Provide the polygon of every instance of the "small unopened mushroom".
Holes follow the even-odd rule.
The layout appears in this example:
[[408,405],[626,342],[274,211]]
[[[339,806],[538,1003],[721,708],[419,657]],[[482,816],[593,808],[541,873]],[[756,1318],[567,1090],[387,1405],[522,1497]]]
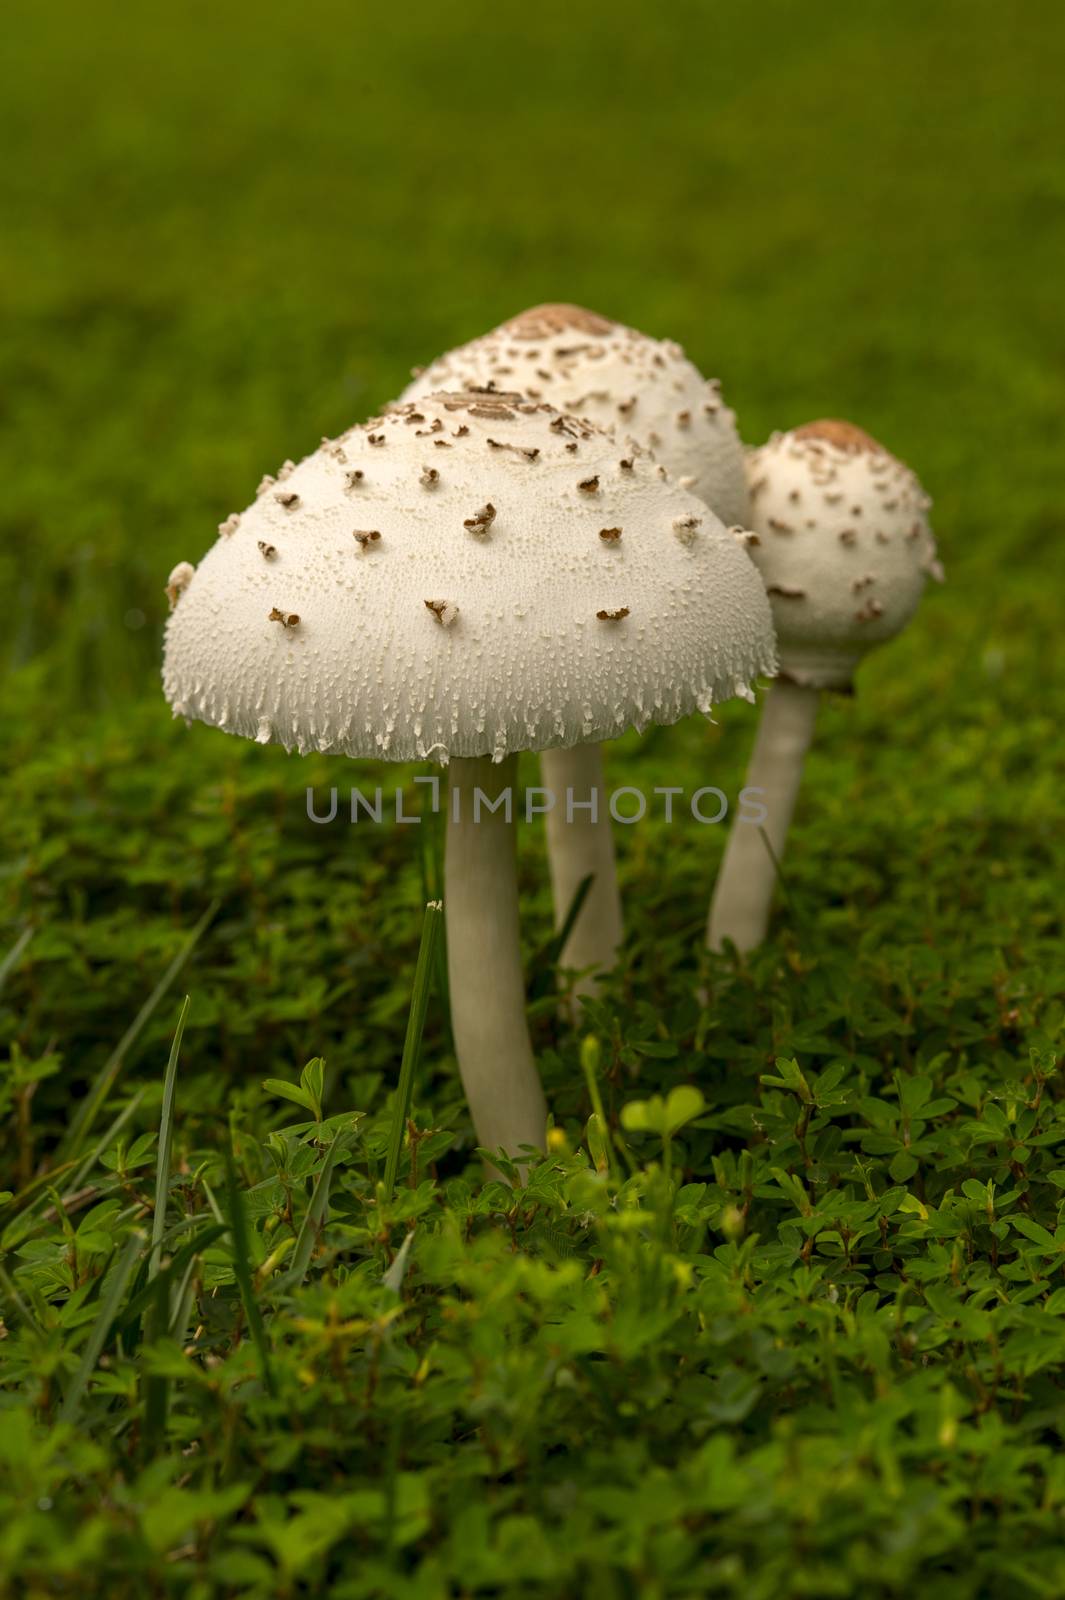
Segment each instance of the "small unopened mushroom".
[[172,570],[167,581],[166,589],[170,610],[174,609],[180,596],[190,583],[195,573],[195,567],[186,560],[177,564]]
[[[359,758],[449,763],[445,891],[451,1019],[459,1067],[480,1144],[522,1157],[523,1147],[545,1144],[546,1108],[526,1021],[515,848],[518,752],[558,750],[573,757],[551,808],[553,887],[566,911],[589,869],[596,875],[564,959],[582,972],[611,961],[622,931],[600,744],[628,728],[677,721],[773,666],[769,601],[748,556],[695,498],[654,477],[640,456],[633,471],[619,474],[617,439],[520,393],[422,396],[416,411],[450,429],[447,494],[422,494],[416,482],[440,440],[407,423],[414,408],[401,406],[343,436],[352,467],[369,470],[359,492],[360,522],[387,530],[388,560],[352,560],[336,532],[350,527],[351,501],[344,478],[324,447],[296,466],[285,485],[301,495],[300,536],[285,545],[272,628],[263,628],[262,559],[255,542],[272,538],[278,510],[268,497],[243,513],[247,537],[217,539],[168,624],[164,666],[166,697],[186,715],[250,738]],[[573,441],[602,490],[591,503],[575,499]],[[464,537],[456,507],[483,508],[473,521],[496,522],[493,539]],[[703,535],[687,549],[672,534],[673,517],[703,514]],[[603,547],[599,526],[625,528],[624,554]],[[538,454],[521,460],[487,445],[488,436]],[[306,637],[289,631],[303,614]]]
[[[896,636],[917,609],[927,577],[943,577],[925,512],[930,503],[913,473],[862,430],[839,420],[822,420],[776,436],[750,456],[754,528],[760,536],[749,552],[767,585],[777,631],[780,673],[768,693],[745,786],[758,790],[766,812],[764,830],[742,819],[732,827],[711,903],[707,934],[709,946],[719,949],[728,939],[743,953],[763,942],[768,925],[777,867],[783,853],[822,690],[851,691],[855,669],[868,650]],[[781,539],[781,524],[796,499],[813,513]]]

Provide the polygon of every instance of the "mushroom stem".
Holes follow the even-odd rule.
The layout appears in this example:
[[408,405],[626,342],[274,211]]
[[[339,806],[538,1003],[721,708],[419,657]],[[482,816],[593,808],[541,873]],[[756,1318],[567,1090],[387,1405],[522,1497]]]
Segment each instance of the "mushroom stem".
[[[461,1076],[479,1143],[491,1151],[502,1147],[513,1157],[524,1144],[544,1149],[546,1134],[546,1107],[526,1022],[525,989],[520,950],[515,828],[517,756],[512,754],[499,764],[486,757],[452,759],[449,769],[449,798],[445,869],[445,896],[449,983],[453,1031]],[[509,786],[511,792],[509,815],[500,797]]]
[[745,782],[745,790],[758,790],[749,803],[763,805],[767,814],[763,825],[739,819],[731,828],[711,901],[706,940],[711,949],[720,950],[728,938],[742,954],[758,946],[766,936],[778,865],[781,861],[802,775],[803,762],[812,737],[820,691],[780,677],[773,682],[765,704]]
[[[548,749],[541,754],[541,770],[544,786],[555,799],[545,818],[556,928],[562,927],[582,880],[591,874],[594,879],[560,957],[561,964],[583,972],[574,985],[574,995],[594,995],[597,991],[597,976],[612,969],[623,934],[622,914],[617,882],[613,836],[604,779],[601,744],[587,743],[564,749]],[[595,813],[588,807],[594,796]]]

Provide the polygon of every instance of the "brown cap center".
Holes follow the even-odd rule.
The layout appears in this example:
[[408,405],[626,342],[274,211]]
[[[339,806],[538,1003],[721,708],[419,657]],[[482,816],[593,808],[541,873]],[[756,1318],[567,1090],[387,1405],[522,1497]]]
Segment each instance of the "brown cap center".
[[609,320],[578,306],[560,303],[540,305],[522,312],[504,325],[505,330],[513,339],[533,341],[548,338],[574,329],[588,334],[601,335],[609,333],[615,325]]
[[852,423],[838,419],[820,419],[801,426],[793,430],[793,437],[797,439],[821,440],[845,452],[856,453],[863,451],[886,454],[883,446],[869,434]]

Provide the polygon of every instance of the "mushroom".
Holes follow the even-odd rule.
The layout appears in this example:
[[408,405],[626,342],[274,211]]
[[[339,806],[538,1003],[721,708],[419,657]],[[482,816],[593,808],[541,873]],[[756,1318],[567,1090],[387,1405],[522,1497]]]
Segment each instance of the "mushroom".
[[[580,497],[601,512],[600,535],[605,545],[624,545],[621,516],[605,515],[619,478],[631,472],[640,448],[652,446],[655,461],[714,510],[726,525],[746,523],[749,507],[743,450],[732,413],[723,402],[716,380],[708,382],[674,341],[662,341],[575,305],[550,304],[533,307],[420,370],[402,399],[416,402],[440,387],[476,392],[482,405],[490,405],[498,389],[523,389],[572,415],[556,417],[554,428],[574,462],[574,483]],[[561,954],[566,964],[582,971],[575,992],[595,993],[598,974],[610,969],[623,932],[601,752],[584,743],[550,750],[541,758],[543,781],[550,793],[595,792],[599,819],[594,823],[584,814],[569,825],[556,807],[547,817],[547,840],[557,927],[565,922],[581,881],[591,874],[593,885]],[[588,423],[573,418],[588,419],[618,436],[618,448],[606,463],[588,443]],[[693,539],[705,507],[681,511],[674,520],[674,535],[683,542]],[[606,608],[596,607],[599,620],[607,620]]]
[[[298,523],[268,495],[242,514],[239,529],[210,548],[171,617],[165,643],[164,689],[175,713],[260,742],[393,761],[434,760],[449,764],[445,890],[452,1017],[459,1065],[479,1140],[491,1150],[544,1146],[546,1112],[526,1023],[515,862],[517,753],[578,745],[689,715],[773,664],[769,604],[746,554],[691,495],[659,480],[643,455],[626,475],[610,475],[617,443],[596,428],[579,424],[589,469],[600,471],[606,489],[594,504],[580,497],[555,408],[519,395],[444,395],[422,398],[417,411],[447,425],[452,446],[447,474],[431,495],[420,488],[419,473],[431,461],[435,441],[407,423],[414,407],[401,405],[342,437],[348,460],[368,467],[359,507],[365,522],[383,534],[369,560],[354,546],[345,471],[322,448],[295,467],[288,481],[302,503]],[[673,535],[672,520],[695,510],[705,517],[699,538],[686,547]],[[477,507],[493,507],[490,538],[471,537],[463,525]],[[604,510],[625,537],[613,547],[599,539]],[[277,543],[282,559],[266,564],[257,549],[258,539]],[[300,620],[294,628],[268,621],[273,609]],[[521,451],[491,449],[488,436],[521,445]]]
[[[548,303],[525,311],[488,333],[444,355],[422,370],[401,396],[404,401],[418,400],[438,389],[533,389],[559,410],[634,438],[646,448],[656,434],[655,455],[675,477],[688,476],[691,490],[710,505],[726,525],[746,522],[748,503],[743,452],[732,411],[724,404],[716,380],[708,382],[675,342],[659,340],[581,307]],[[607,482],[623,470],[627,452],[622,448],[599,475]],[[585,451],[578,449],[579,478],[589,480],[596,476]]]
[[746,780],[747,788],[759,791],[765,812],[764,839],[752,823],[740,820],[731,830],[710,907],[707,941],[716,950],[730,939],[741,953],[756,947],[766,936],[776,870],[783,852],[822,690],[852,692],[854,672],[865,653],[897,635],[917,609],[927,578],[943,579],[926,513],[931,503],[914,474],[863,430],[840,420],[819,420],[775,436],[748,456],[753,506],[750,555],[766,582],[777,631],[780,671],[768,694]]

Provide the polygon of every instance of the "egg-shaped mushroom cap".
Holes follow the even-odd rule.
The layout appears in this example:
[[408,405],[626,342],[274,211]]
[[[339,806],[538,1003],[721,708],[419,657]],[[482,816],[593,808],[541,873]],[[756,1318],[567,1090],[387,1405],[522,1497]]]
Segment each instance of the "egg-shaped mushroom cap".
[[847,422],[826,418],[774,436],[747,456],[752,501],[750,554],[763,576],[772,605],[782,672],[797,682],[819,688],[847,689],[862,655],[899,633],[916,609],[928,577],[943,578],[927,516],[930,503],[913,472],[864,431]]
[[286,469],[282,483],[266,479],[253,506],[222,524],[223,532],[178,598],[165,635],[164,688],[175,713],[284,747],[398,760],[505,755],[615,736],[627,728],[672,721],[740,692],[775,665],[770,609],[759,577],[746,553],[702,502],[675,485],[644,453],[624,452],[609,434],[519,395],[461,393],[400,405]]
[[723,402],[717,380],[705,380],[677,342],[659,340],[577,306],[553,303],[529,309],[487,334],[438,358],[404,391],[403,400],[417,399],[431,392],[493,385],[502,390],[519,390],[644,444],[669,471],[710,506],[726,525],[746,525],[749,511],[743,452],[733,413]]

